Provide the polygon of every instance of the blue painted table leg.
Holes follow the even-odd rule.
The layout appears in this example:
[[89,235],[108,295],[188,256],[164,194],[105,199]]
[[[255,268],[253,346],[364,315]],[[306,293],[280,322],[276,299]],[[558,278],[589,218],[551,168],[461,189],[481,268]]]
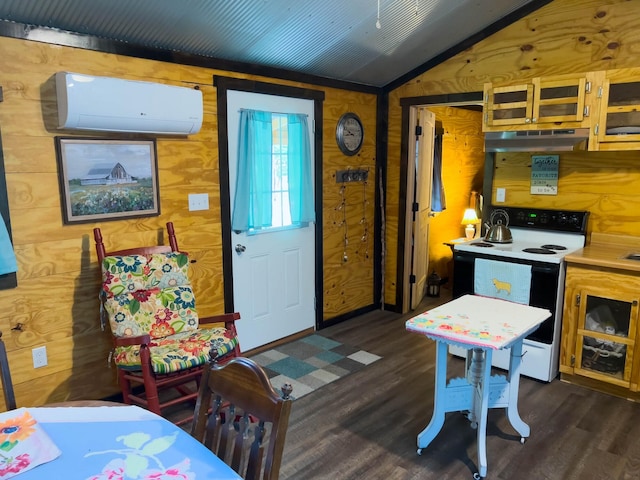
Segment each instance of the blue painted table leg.
[[447,345],[443,342],[437,342],[436,357],[436,367],[434,397],[434,411],[430,422],[424,430],[417,435],[418,454],[420,455],[423,448],[426,448],[440,431],[444,423],[446,410],[447,365]]
[[513,427],[521,436],[521,442],[530,435],[530,428],[520,417],[518,409],[518,399],[520,371],[522,356],[522,339],[511,346],[511,351],[510,364],[507,378],[509,383],[509,396],[507,409],[507,416],[509,421]]
[[475,404],[477,408],[476,417],[478,421],[477,439],[478,457],[478,467],[480,477],[485,477],[487,473],[486,438],[487,423],[491,375],[492,351],[486,348],[481,382],[473,393],[478,400]]

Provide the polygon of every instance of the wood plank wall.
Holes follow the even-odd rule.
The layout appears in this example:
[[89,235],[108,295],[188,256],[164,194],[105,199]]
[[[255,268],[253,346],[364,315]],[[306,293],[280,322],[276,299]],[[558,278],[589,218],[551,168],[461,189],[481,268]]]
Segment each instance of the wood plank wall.
[[586,210],[591,212],[588,224],[588,236],[593,232],[640,236],[640,198],[637,193],[640,186],[640,152],[632,151],[622,152],[559,152],[558,195],[534,195],[530,194],[531,168],[531,155],[526,153],[497,154],[494,172],[494,188],[501,187],[506,189],[506,205],[523,205],[541,208]]
[[[325,90],[323,137],[323,172],[325,267],[323,319],[373,304],[373,245],[369,242],[369,257],[350,252],[350,262],[342,263],[343,230],[335,226],[338,197],[334,171],[351,167],[370,168],[370,185],[366,188],[368,222],[373,220],[376,96],[372,95],[230,73],[210,69],[159,62],[9,38],[0,38],[0,82],[5,96],[0,106],[0,122],[13,235],[19,270],[17,288],[0,291],[0,329],[7,346],[19,407],[67,400],[101,398],[118,392],[114,369],[108,368],[107,358],[110,347],[110,333],[100,331],[98,317],[99,273],[91,230],[98,225],[102,230],[107,249],[125,248],[165,241],[163,232],[166,221],[174,221],[181,248],[189,252],[194,260],[191,275],[201,316],[224,312],[216,97],[212,75],[223,75]],[[157,217],[63,226],[54,139],[57,113],[53,77],[58,70],[198,87],[203,91],[205,119],[201,132],[187,137],[173,136],[157,138],[161,215]],[[338,118],[347,111],[355,111],[363,120],[365,131],[364,146],[357,157],[345,157],[335,144],[335,128]],[[356,243],[362,216],[362,190],[349,186],[348,219],[350,245]],[[188,212],[187,193],[209,193],[210,210]],[[37,369],[32,366],[31,348],[46,345],[50,365]],[[140,138],[135,135],[115,135],[71,133],[64,136],[128,138]]]
[[[375,163],[376,101],[372,95],[352,92],[343,93],[325,101],[325,118],[323,176],[323,215],[324,237],[323,260],[324,293],[323,320],[332,319],[373,303],[374,299],[373,283],[374,221],[375,209],[380,207],[375,204],[375,194],[378,187]],[[364,141],[360,153],[350,158],[341,153],[335,141],[335,124],[344,111],[355,111],[364,124]],[[336,183],[336,171],[349,169],[359,169],[368,170],[368,182]],[[344,206],[341,189],[344,185]],[[345,251],[347,260],[343,260]]]
[[[440,94],[481,91],[485,82],[499,81],[508,82],[549,75],[635,67],[640,66],[637,48],[640,41],[640,2],[621,0],[554,0],[553,2],[392,91],[389,97],[389,121],[387,207],[387,255],[385,267],[385,299],[395,298],[396,285],[395,281],[397,241],[399,176],[400,164],[401,98]],[[588,208],[593,212],[590,229],[640,234],[640,227],[633,218],[638,206],[633,194],[630,181],[637,181],[635,174],[640,160],[635,152],[625,155],[614,153],[605,155],[588,152],[575,157],[561,156],[562,176],[560,194],[552,200],[526,195],[524,180],[523,160],[503,158],[496,172],[496,185],[508,184],[507,202],[513,200],[524,206],[555,206],[563,208]],[[616,184],[621,181],[630,186],[619,189]],[[512,163],[511,173],[518,178],[512,178],[506,168]],[[575,173],[580,180],[572,180]]]

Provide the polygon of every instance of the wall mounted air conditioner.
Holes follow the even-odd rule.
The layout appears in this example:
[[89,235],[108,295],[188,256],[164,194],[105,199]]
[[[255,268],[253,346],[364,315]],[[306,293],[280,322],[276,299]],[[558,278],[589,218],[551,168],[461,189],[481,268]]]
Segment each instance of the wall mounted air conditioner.
[[197,133],[201,128],[203,117],[202,91],[198,90],[156,83],[86,75],[59,71],[56,75],[56,85],[58,109],[58,127],[63,129],[172,134],[184,135]]

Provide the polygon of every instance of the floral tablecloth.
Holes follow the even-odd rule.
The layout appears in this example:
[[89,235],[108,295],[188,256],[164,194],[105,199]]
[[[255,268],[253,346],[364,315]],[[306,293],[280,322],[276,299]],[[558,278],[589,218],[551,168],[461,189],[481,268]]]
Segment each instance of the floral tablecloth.
[[544,309],[493,298],[474,295],[466,295],[415,316],[406,322],[406,329],[411,332],[423,334],[435,339],[464,346],[472,345],[494,349],[509,348],[514,341],[527,335],[533,331],[546,319],[551,315],[549,310]]
[[[30,408],[26,409],[36,425],[44,431],[59,452],[59,456],[29,470],[25,468],[17,474],[16,479],[23,480],[65,479],[70,480],[198,480],[202,479],[237,480],[241,478],[209,450],[183,430],[157,415],[135,406],[85,407]],[[9,432],[25,431],[26,425],[14,422],[15,411],[0,414],[0,427],[4,427]]]

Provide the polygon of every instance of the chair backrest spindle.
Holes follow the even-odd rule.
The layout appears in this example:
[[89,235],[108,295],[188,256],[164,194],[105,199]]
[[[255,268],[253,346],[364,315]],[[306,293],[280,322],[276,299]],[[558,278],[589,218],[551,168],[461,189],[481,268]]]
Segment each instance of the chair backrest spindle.
[[160,253],[179,252],[178,242],[175,233],[173,222],[167,222],[166,226],[169,245],[164,245],[140,247],[107,252],[104,243],[100,228],[94,228],[94,237],[99,264],[101,264],[103,260],[106,256],[125,256],[133,254],[145,255],[148,254]]

